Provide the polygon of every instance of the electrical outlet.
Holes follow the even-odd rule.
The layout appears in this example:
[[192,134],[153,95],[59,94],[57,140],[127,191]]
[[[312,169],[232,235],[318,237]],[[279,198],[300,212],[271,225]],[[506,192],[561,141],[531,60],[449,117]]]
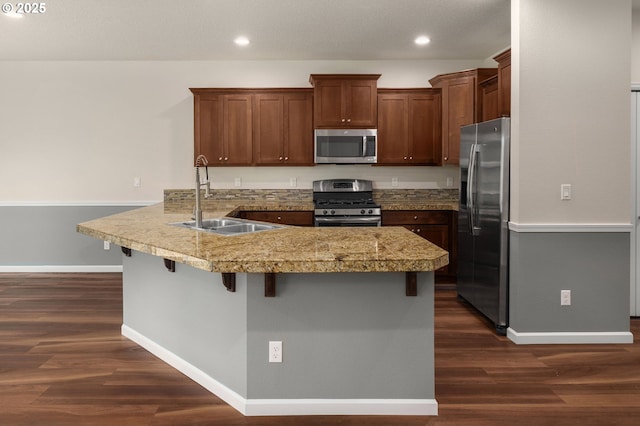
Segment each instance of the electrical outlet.
[[104,250],[110,250],[110,242],[108,241],[104,241],[104,246],[103,244]]
[[141,187],[141,178],[139,177],[134,177],[133,180],[133,186],[137,188]]
[[571,304],[571,290],[561,290],[561,306],[570,306]]
[[446,187],[453,187],[454,183],[454,181],[453,177],[447,177],[446,180]]
[[242,183],[242,182],[240,177],[236,177],[234,180],[234,186],[237,187],[241,187]]
[[398,185],[398,179],[397,177],[393,177],[392,180],[391,185],[392,183],[392,187],[397,187]]
[[269,363],[282,363],[282,341],[269,341]]
[[297,185],[297,179],[295,177],[291,177],[290,180],[290,187],[296,187]]

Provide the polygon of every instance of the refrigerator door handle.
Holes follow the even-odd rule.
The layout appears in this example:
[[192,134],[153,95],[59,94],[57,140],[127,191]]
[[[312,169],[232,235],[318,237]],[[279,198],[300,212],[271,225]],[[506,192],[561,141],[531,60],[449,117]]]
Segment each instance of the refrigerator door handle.
[[475,185],[475,159],[476,149],[475,151],[476,144],[472,144],[470,149],[469,160],[468,174],[467,197],[468,215],[469,221],[468,219],[469,231],[470,235],[474,235],[474,231],[475,227],[474,223],[475,209],[475,202],[473,197],[474,191],[473,189]]

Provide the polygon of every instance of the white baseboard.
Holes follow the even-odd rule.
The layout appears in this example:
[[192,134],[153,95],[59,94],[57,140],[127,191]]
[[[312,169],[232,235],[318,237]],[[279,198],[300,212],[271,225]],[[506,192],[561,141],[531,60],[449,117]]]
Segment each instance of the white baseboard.
[[516,344],[633,344],[633,334],[630,332],[518,332],[509,327],[507,333],[507,337]]
[[634,231],[634,225],[627,223],[596,223],[598,224],[582,223],[577,224],[573,223],[524,223],[509,222],[508,226],[509,230],[520,233],[591,233],[595,232],[602,233],[628,233]]
[[434,416],[438,414],[438,405],[436,399],[247,399],[205,373],[188,362],[129,327],[122,324],[122,335],[130,339],[223,400],[245,416],[274,416],[297,415],[429,415]]
[[0,273],[101,273],[122,272],[123,270],[122,265],[19,265],[15,266],[5,265],[0,265]]
[[436,399],[275,399],[250,399],[246,401],[246,408],[243,414],[247,416],[320,415],[382,415],[401,416],[406,415],[423,416],[438,416],[438,405]]

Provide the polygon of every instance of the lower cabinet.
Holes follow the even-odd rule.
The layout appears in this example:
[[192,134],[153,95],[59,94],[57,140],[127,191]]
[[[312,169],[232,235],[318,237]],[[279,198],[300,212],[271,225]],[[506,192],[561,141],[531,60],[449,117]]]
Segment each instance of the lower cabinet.
[[386,211],[382,210],[382,226],[403,226],[418,235],[426,239],[449,252],[449,264],[442,268],[436,270],[435,275],[436,282],[443,283],[452,283],[456,281],[457,236],[457,212],[449,210],[396,210]]
[[242,211],[239,215],[240,218],[279,224],[301,226],[313,226],[313,211]]

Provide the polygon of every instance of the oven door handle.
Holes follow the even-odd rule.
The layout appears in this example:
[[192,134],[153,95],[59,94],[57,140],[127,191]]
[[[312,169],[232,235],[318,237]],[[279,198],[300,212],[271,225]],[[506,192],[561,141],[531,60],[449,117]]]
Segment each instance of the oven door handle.
[[347,224],[351,223],[356,224],[364,224],[368,223],[379,226],[380,218],[379,216],[369,216],[357,217],[344,218],[346,217],[315,217],[316,224]]

